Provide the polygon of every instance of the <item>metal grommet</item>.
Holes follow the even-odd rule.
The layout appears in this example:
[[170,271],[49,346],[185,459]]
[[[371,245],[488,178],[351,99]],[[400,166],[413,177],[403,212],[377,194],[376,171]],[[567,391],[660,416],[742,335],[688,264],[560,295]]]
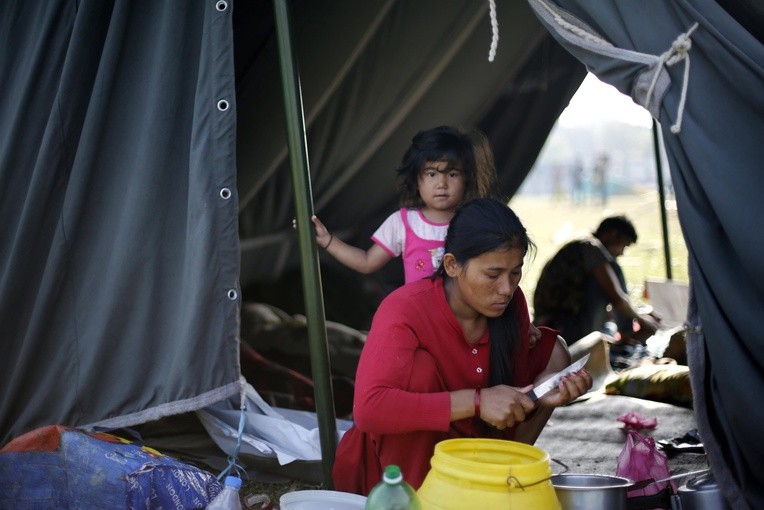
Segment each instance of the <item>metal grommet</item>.
[[225,11],[226,10],[228,6],[227,2],[221,0],[216,3],[216,9],[221,12]]
[[232,196],[231,189],[225,187],[221,189],[219,194],[222,199],[227,200]]
[[238,296],[238,294],[236,290],[234,289],[230,289],[227,294],[228,298],[231,300],[236,300]]
[[220,100],[219,102],[218,100],[217,106],[220,111],[224,111],[228,110],[229,106],[229,105],[228,101],[224,100]]

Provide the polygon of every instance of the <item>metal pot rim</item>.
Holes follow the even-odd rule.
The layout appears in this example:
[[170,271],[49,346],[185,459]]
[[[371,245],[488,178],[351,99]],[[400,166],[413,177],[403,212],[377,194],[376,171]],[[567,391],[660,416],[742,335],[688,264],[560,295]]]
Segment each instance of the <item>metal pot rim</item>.
[[[618,476],[594,474],[578,474],[566,473],[553,475],[551,479],[553,485],[556,489],[571,490],[590,490],[613,489],[627,489],[635,483],[630,479]],[[586,479],[596,481],[596,484],[586,484]]]

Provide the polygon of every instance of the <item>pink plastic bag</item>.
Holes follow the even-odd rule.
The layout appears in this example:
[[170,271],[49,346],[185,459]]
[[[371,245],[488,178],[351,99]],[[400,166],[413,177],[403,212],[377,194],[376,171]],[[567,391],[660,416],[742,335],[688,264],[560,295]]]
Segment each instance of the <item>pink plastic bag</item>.
[[616,419],[624,423],[624,428],[629,429],[634,429],[638,430],[643,429],[655,429],[657,425],[657,418],[648,418],[635,411],[629,411],[622,414]]
[[[655,440],[651,437],[644,437],[633,429],[626,429],[627,436],[625,444],[618,457],[616,475],[628,478],[636,482],[649,479],[658,480],[664,479],[670,476],[667,456],[656,447]],[[646,496],[655,495],[670,485],[673,491],[677,490],[674,481],[653,483],[641,489],[632,490],[628,492],[628,497]]]

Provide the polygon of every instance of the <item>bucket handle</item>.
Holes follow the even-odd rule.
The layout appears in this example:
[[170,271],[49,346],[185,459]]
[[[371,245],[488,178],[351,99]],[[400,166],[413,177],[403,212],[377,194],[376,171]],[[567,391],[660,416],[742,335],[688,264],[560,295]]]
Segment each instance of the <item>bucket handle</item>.
[[[514,475],[509,475],[507,478],[507,485],[512,489],[519,488],[525,491],[525,488],[533,486],[547,481],[551,479],[551,476],[547,477],[535,482],[527,484],[522,484]],[[566,473],[570,469],[565,463],[553,458],[549,459],[557,464],[558,464],[565,469],[559,473],[556,473],[557,475]],[[556,475],[554,472],[552,476]]]
[[557,473],[553,473],[553,477],[555,475],[560,475],[565,473],[569,471],[570,469],[566,464],[559,460],[554,458],[550,458],[550,460],[557,464],[558,464],[564,468],[562,472]]

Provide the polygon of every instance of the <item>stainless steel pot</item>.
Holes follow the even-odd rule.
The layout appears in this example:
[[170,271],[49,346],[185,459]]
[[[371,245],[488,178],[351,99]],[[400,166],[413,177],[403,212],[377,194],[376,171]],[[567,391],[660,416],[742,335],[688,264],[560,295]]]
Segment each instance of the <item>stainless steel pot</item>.
[[679,510],[731,510],[730,506],[726,503],[716,482],[712,474],[709,472],[689,480],[686,484],[681,486],[674,497],[674,501],[679,503],[673,506]]
[[552,476],[551,480],[557,496],[563,510],[589,510],[596,509],[627,510],[627,492],[633,485],[632,481],[624,477],[590,474],[558,474]]

